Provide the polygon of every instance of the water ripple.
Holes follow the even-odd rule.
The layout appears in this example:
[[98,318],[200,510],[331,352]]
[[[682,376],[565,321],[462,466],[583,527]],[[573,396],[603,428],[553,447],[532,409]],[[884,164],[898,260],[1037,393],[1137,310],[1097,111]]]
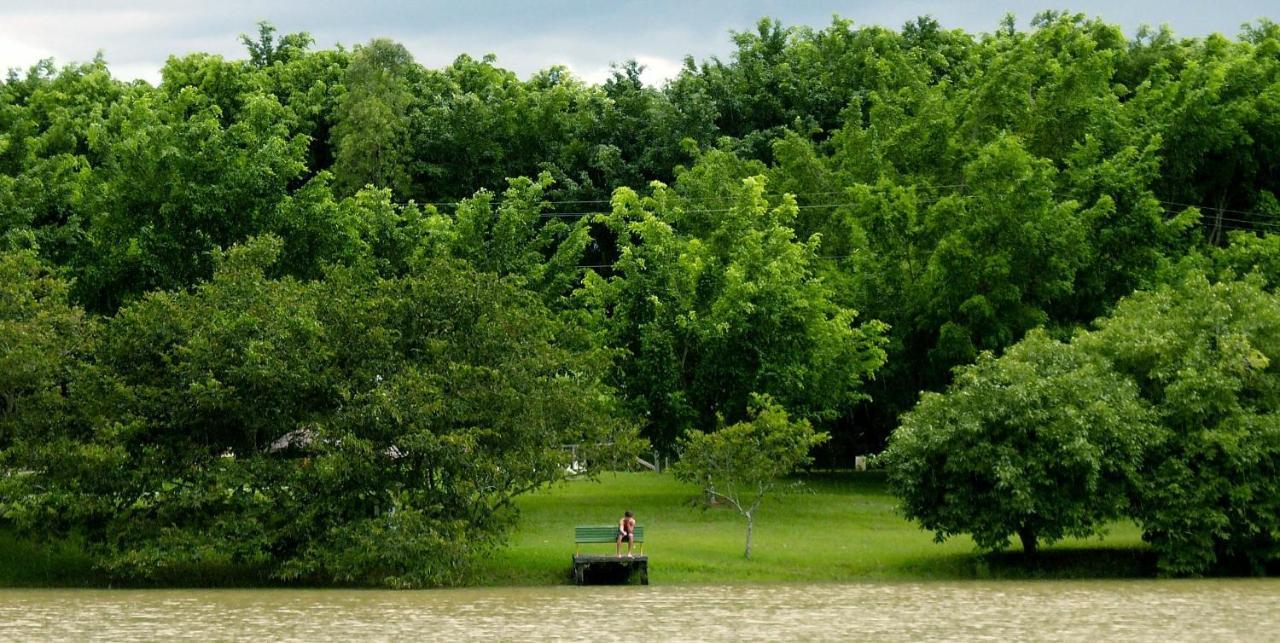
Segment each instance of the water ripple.
[[1249,580],[805,584],[801,585],[500,588],[405,592],[330,590],[0,590],[0,640],[251,640],[306,641],[329,640],[564,640],[568,641],[947,640],[1272,640],[1280,630],[1280,579]]

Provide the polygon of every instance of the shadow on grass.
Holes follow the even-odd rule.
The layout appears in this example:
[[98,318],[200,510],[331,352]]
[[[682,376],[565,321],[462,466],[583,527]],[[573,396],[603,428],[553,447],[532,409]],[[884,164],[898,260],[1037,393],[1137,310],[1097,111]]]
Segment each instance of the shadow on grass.
[[0,525],[0,587],[97,587],[106,585],[106,580],[93,570],[92,561],[77,544],[65,541],[43,544],[37,544],[19,537],[11,531]]
[[815,470],[796,474],[786,479],[793,483],[800,483],[810,487],[816,491],[839,492],[846,492],[850,491],[888,493],[888,484],[886,472],[877,470],[859,472],[847,470]]
[[80,542],[72,539],[43,543],[37,543],[23,538],[0,524],[0,587],[19,588],[69,588],[73,587],[94,588],[114,587],[147,588],[227,587],[236,588],[284,586],[281,582],[273,580],[256,568],[234,565],[196,564],[173,567],[155,579],[123,583],[112,579],[94,567],[93,561]]
[[1059,580],[1072,579],[1136,579],[1157,577],[1155,555],[1147,548],[1083,547],[1065,547],[1040,551],[1035,559],[1030,561],[1019,551],[996,552],[987,554],[954,554],[916,560],[902,564],[899,569],[908,575],[940,580],[988,579],[1028,580],[1033,579]]

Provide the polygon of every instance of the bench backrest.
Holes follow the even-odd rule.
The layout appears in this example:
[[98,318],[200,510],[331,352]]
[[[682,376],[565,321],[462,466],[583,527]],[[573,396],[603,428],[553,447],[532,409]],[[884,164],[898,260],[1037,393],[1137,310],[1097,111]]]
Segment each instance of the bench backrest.
[[[619,532],[616,525],[608,526],[575,526],[575,543],[615,543]],[[644,541],[644,527],[638,524],[634,530],[634,541],[638,543]]]

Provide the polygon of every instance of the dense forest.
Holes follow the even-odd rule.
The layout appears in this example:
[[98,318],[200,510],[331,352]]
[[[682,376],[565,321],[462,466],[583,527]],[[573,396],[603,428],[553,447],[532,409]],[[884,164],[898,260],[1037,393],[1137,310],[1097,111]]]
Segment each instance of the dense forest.
[[[820,466],[849,467],[853,455],[889,450],[911,515],[941,535],[968,532],[985,548],[1088,532],[1106,518],[1135,516],[1171,573],[1200,572],[1221,558],[1265,566],[1280,550],[1280,241],[1280,26],[1263,20],[1230,37],[1180,38],[1166,29],[1141,29],[1131,37],[1104,21],[1050,11],[1020,31],[1011,17],[987,34],[964,33],[923,17],[895,30],[836,20],[822,30],[767,21],[734,35],[728,59],[692,60],[661,88],[644,84],[636,62],[619,63],[604,84],[589,85],[557,66],[522,80],[487,56],[428,70],[392,40],[318,51],[306,33],[281,34],[268,24],[243,39],[243,60],[199,53],[167,60],[158,86],[113,78],[106,60],[9,72],[0,90],[0,509],[14,527],[42,537],[83,537],[107,571],[121,578],[171,578],[193,564],[255,565],[273,578],[414,585],[458,582],[470,558],[501,540],[516,495],[563,476],[572,443],[592,465],[620,466],[643,448],[676,458],[681,437],[745,421],[758,395],[832,436],[815,454]],[[1007,488],[1008,508],[980,489],[964,501],[1016,518],[975,528],[936,505],[954,501],[941,470],[969,480],[1035,456],[1017,475],[1040,480],[1036,489]],[[978,441],[964,426],[1055,426],[1054,444]],[[1091,475],[1077,479],[1061,449],[1087,444]],[[1065,488],[1056,510],[1019,502]],[[970,472],[949,469],[939,452],[969,454]],[[1179,528],[1196,522],[1193,544]]]

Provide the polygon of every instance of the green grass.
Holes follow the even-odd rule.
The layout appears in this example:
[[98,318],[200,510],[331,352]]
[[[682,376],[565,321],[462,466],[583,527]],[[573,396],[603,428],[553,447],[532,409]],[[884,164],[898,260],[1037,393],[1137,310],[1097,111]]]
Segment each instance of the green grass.
[[[574,480],[520,499],[521,520],[509,546],[481,564],[477,582],[488,585],[539,585],[565,582],[573,549],[573,527],[582,524],[611,524],[630,508],[646,528],[645,553],[649,555],[652,583],[740,583],[800,581],[961,579],[974,578],[1085,578],[1151,576],[1151,563],[1135,525],[1115,524],[1105,539],[1065,541],[1042,551],[1038,566],[1027,568],[1019,552],[979,556],[968,538],[955,538],[941,544],[895,512],[896,501],[877,474],[840,474],[808,476],[803,484],[790,486],[766,499],[758,513],[751,560],[744,560],[745,520],[732,508],[705,509],[697,503],[697,488],[677,482],[668,475],[648,473],[604,474],[599,481]],[[584,545],[582,551],[612,553],[613,545]]]
[[[654,584],[1001,578],[1093,578],[1154,576],[1150,556],[1133,524],[1114,525],[1105,539],[1067,541],[1042,550],[1038,566],[1026,567],[1019,551],[979,556],[968,538],[956,538],[941,544],[895,512],[896,501],[877,474],[834,474],[806,476],[802,484],[788,484],[765,501],[757,516],[752,560],[742,558],[746,523],[733,508],[702,508],[696,489],[661,473],[609,473],[596,480],[572,480],[518,499],[522,516],[507,546],[479,563],[474,581],[478,585],[545,585],[567,583],[573,545],[573,528],[581,524],[614,524],[624,510],[633,510],[646,529],[645,553],[650,555],[650,577]],[[92,570],[90,559],[71,541],[41,546],[19,539],[0,525],[0,587],[62,586],[106,586],[106,581]],[[250,570],[193,570],[178,586],[251,586],[264,584],[261,577]],[[583,552],[612,553],[613,545],[583,545]]]

